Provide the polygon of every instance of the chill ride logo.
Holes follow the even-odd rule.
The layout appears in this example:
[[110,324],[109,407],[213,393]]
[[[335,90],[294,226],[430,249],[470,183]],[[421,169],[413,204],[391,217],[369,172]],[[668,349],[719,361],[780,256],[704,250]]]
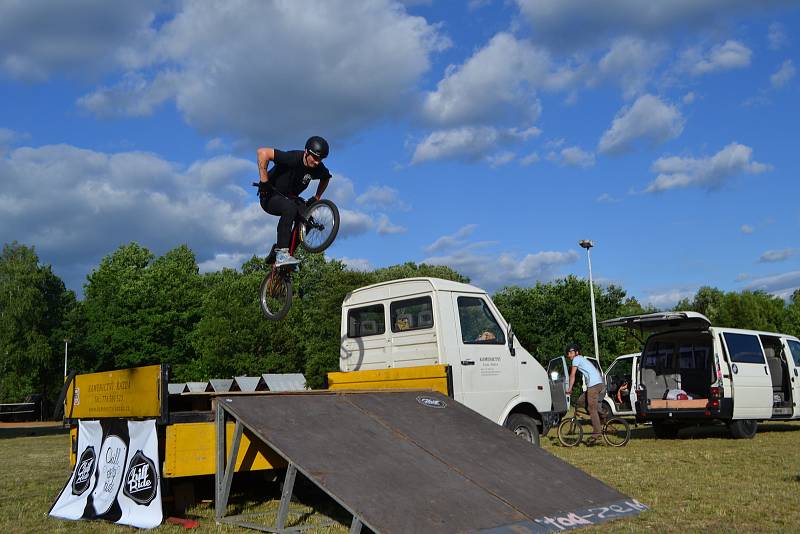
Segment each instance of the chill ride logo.
[[81,495],[89,488],[91,481],[91,475],[93,474],[96,461],[96,455],[94,447],[90,446],[85,449],[80,458],[72,484],[72,491],[73,495]]
[[126,475],[123,491],[124,495],[139,504],[147,505],[155,498],[157,486],[157,477],[154,462],[147,457],[139,449],[130,462],[130,467]]
[[417,402],[425,407],[441,409],[446,407],[447,405],[444,401],[425,395],[421,395],[416,398]]

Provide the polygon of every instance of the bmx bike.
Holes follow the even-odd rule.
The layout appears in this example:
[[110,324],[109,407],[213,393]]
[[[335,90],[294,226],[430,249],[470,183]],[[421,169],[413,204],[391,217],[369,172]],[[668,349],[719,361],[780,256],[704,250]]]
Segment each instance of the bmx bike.
[[[329,199],[320,199],[307,207],[302,198],[290,198],[277,191],[273,190],[272,194],[277,194],[296,202],[300,208],[293,224],[289,254],[294,255],[298,245],[311,254],[324,251],[333,243],[339,230],[340,218],[338,207]],[[283,319],[288,313],[291,307],[293,291],[291,274],[299,269],[300,264],[276,266],[273,259],[272,268],[262,281],[259,290],[259,301],[262,313],[268,319],[276,321]],[[257,188],[260,183],[253,183]],[[269,255],[274,256],[274,250]]]
[[[583,439],[585,426],[591,427],[591,420],[587,409],[575,402],[572,408],[572,415],[562,420],[557,429],[558,440],[564,447],[574,447],[579,445]],[[619,417],[614,416],[608,417],[607,410],[602,407],[603,403],[600,400],[601,408],[599,412],[602,424],[602,440],[611,447],[623,447],[630,441],[630,426],[628,422]]]

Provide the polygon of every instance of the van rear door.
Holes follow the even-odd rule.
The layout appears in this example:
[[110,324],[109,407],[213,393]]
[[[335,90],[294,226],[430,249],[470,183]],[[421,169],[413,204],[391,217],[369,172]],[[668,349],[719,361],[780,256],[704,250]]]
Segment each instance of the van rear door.
[[660,332],[670,330],[707,330],[711,325],[710,320],[702,314],[697,312],[685,311],[677,312],[659,312],[655,313],[622,317],[602,321],[601,325],[606,327],[619,326],[630,328],[635,328],[652,332]]
[[769,419],[772,414],[772,383],[769,373],[761,342],[757,334],[752,333],[723,331],[721,335],[731,368],[731,378],[733,394],[733,419]]
[[792,386],[792,390],[794,405],[793,417],[796,418],[800,417],[800,342],[794,339],[782,338],[786,349],[787,346],[789,351],[785,351],[787,356],[787,363],[789,367],[790,382]]

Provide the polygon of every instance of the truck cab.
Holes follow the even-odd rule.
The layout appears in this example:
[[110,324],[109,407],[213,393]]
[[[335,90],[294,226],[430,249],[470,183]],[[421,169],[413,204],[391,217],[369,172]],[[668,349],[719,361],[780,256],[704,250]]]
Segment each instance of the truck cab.
[[563,395],[552,395],[564,386],[553,383],[537,360],[515,341],[513,331],[485,291],[475,286],[434,278],[412,278],[379,283],[355,290],[347,295],[342,305],[341,328],[340,369],[343,373],[445,366],[448,377],[447,394],[486,417],[513,430],[523,438],[538,444],[539,435],[555,425],[567,410]]
[[681,426],[715,420],[726,423],[735,438],[751,438],[756,434],[758,421],[800,419],[800,342],[796,337],[778,333],[712,326],[708,318],[698,312],[660,312],[651,314],[617,318],[603,322],[603,326],[623,326],[649,332],[640,359],[637,377],[635,409],[638,421],[652,421],[657,437],[675,437]]

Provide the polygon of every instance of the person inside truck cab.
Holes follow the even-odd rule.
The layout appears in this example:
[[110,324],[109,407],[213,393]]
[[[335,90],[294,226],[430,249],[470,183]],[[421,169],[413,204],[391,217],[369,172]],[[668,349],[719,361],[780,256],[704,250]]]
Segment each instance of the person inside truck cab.
[[591,435],[587,441],[587,444],[594,444],[601,438],[602,430],[599,412],[599,402],[603,398],[604,382],[600,373],[594,365],[588,360],[580,355],[580,347],[576,344],[567,345],[566,352],[566,356],[570,359],[572,367],[571,366],[569,386],[567,391],[571,392],[575,384],[577,371],[580,371],[585,381],[587,388],[585,396],[586,402],[586,407],[590,415],[593,430]]

